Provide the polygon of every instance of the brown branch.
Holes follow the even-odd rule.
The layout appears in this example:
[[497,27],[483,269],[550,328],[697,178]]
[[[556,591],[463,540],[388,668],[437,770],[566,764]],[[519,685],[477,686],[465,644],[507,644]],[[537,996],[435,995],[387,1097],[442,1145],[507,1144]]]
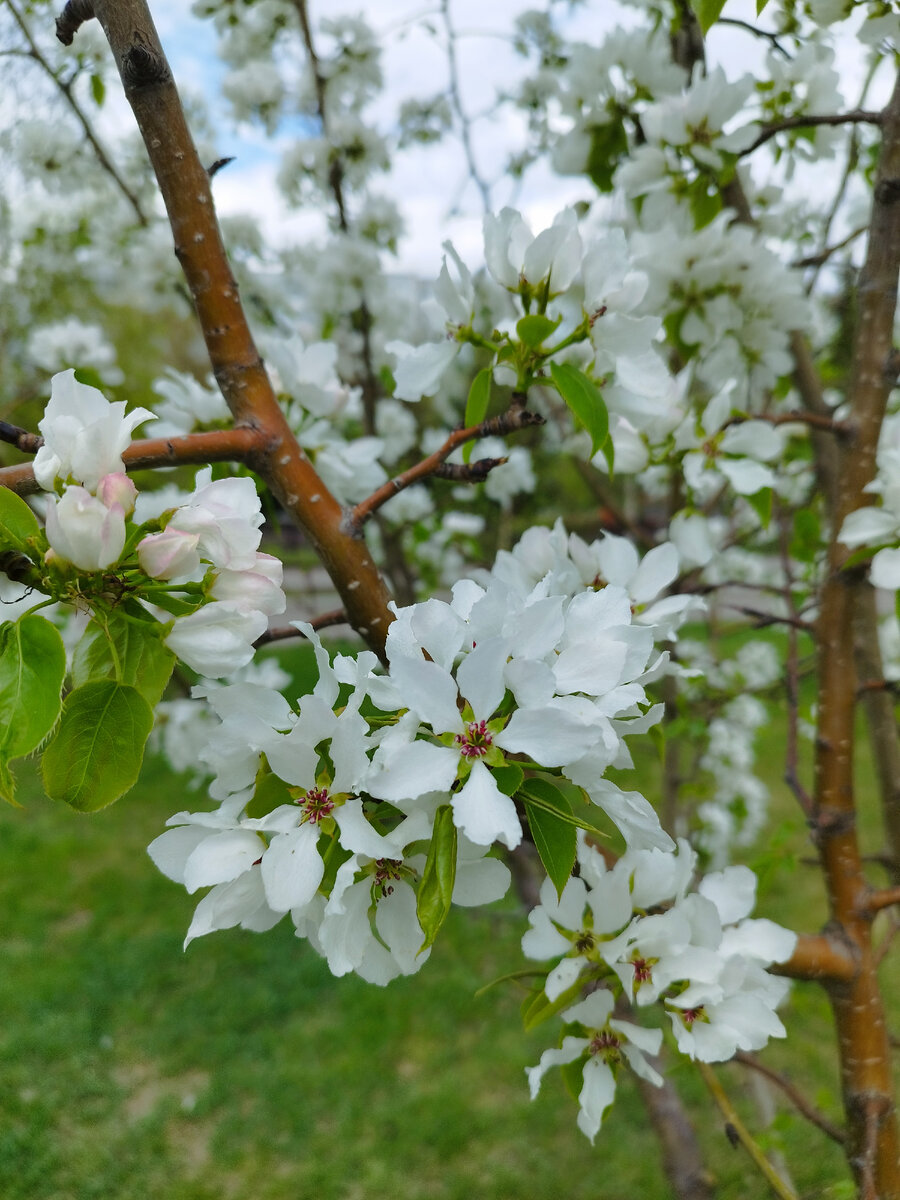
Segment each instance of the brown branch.
[[[7,0],[7,4],[29,47],[29,56],[41,66],[62,94],[78,121],[102,168],[108,173],[133,209],[140,225],[147,226],[148,222],[137,197],[122,177],[97,138],[89,121],[73,93],[73,81],[64,81],[46,58],[35,41],[26,22],[12,0]],[[71,44],[74,33],[85,21],[94,16],[91,0],[71,0],[57,22],[57,38],[66,45]],[[61,25],[69,40],[60,33]]]
[[777,624],[786,625],[792,629],[810,633],[814,632],[815,626],[799,617],[792,615],[777,615],[750,607],[723,601],[721,602],[724,607],[752,618],[755,623],[755,628],[764,628]]
[[755,1055],[739,1050],[734,1056],[734,1060],[762,1075],[780,1089],[789,1099],[798,1111],[802,1115],[831,1139],[843,1145],[846,1139],[843,1131],[832,1122],[804,1097],[803,1093],[787,1077],[761,1062]]
[[871,891],[865,902],[865,909],[868,913],[873,914],[896,904],[900,903],[900,884],[893,887]]
[[[255,648],[277,641],[298,637],[306,637],[304,633],[293,625],[271,627],[253,643]],[[348,618],[344,609],[340,608],[327,611],[313,618],[308,622],[315,631],[328,627],[348,623]]]
[[858,282],[858,312],[848,393],[854,437],[839,449],[838,475],[827,577],[822,589],[820,615],[819,712],[815,759],[815,798],[817,811],[829,818],[817,829],[817,842],[832,915],[858,956],[859,971],[849,987],[830,990],[839,1038],[842,1082],[848,1134],[848,1159],[861,1188],[866,1182],[861,1164],[869,1163],[873,1124],[868,1114],[873,1100],[879,1103],[871,1196],[900,1195],[900,1153],[884,1007],[875,969],[871,935],[871,916],[866,910],[867,889],[855,826],[854,755],[856,672],[854,649],[854,612],[862,569],[846,567],[850,552],[836,537],[847,515],[863,503],[876,470],[876,452],[890,387],[883,372],[892,350],[900,253],[900,76],[882,118],[883,142],[875,184],[866,259]]
[[[214,462],[241,462],[250,464],[264,446],[265,436],[264,431],[248,426],[236,426],[228,429],[193,433],[166,438],[144,439],[133,442],[124,451],[122,457],[127,471],[181,465],[202,464]],[[40,491],[30,463],[0,469],[0,486],[5,486],[23,495]]]
[[738,153],[740,157],[747,156],[781,132],[804,127],[838,126],[850,123],[855,124],[869,124],[880,125],[882,121],[882,113],[863,110],[855,110],[850,112],[838,114],[802,115],[788,117],[764,127],[751,145]]
[[856,978],[858,971],[858,962],[851,948],[834,934],[800,934],[794,951],[790,958],[784,962],[774,964],[768,968],[771,973],[799,980],[811,980],[833,984],[849,982]]
[[434,474],[447,457],[459,446],[471,440],[494,435],[504,435],[524,428],[544,424],[544,418],[538,414],[529,412],[516,403],[507,412],[488,419],[475,426],[458,429],[451,433],[439,449],[421,461],[385,483],[353,509],[349,518],[349,527],[359,530],[374,514],[387,501],[413,484]]
[[453,463],[443,462],[434,469],[431,477],[464,483],[483,483],[493,469],[508,462],[507,457],[481,459],[468,463]]
[[380,655],[391,615],[387,607],[388,593],[363,540],[345,528],[343,508],[325,485],[298,444],[280,408],[248,325],[218,227],[208,176],[194,146],[174,82],[145,0],[95,0],[95,10],[111,47],[165,202],[177,255],[190,288],[216,379],[237,424],[248,425],[261,431],[261,445],[249,464],[263,479],[295,522],[306,532],[340,594],[352,625]]
[[34,454],[43,444],[43,438],[39,435],[0,419],[0,441],[11,444],[23,453]]
[[868,226],[860,226],[838,242],[826,247],[816,254],[792,261],[790,265],[794,268],[822,267],[835,253],[844,248],[867,231]]
[[[799,694],[799,662],[798,629],[793,624],[788,631],[788,653],[786,662],[785,687],[788,710],[788,723],[784,778],[807,817],[811,816],[813,805],[812,798],[800,780],[798,758]],[[779,506],[779,551],[785,580],[784,597],[794,617],[799,616],[793,593],[793,574],[790,554],[788,514]]]
[[768,413],[754,414],[742,414],[731,417],[724,424],[722,428],[743,424],[750,421],[759,420],[775,426],[798,423],[807,425],[845,437],[850,431],[847,422],[835,420],[833,416],[823,413],[799,410],[777,414]]
[[72,44],[75,34],[81,25],[95,16],[94,7],[92,0],[68,0],[62,14],[56,21],[56,36],[61,43],[67,46]]

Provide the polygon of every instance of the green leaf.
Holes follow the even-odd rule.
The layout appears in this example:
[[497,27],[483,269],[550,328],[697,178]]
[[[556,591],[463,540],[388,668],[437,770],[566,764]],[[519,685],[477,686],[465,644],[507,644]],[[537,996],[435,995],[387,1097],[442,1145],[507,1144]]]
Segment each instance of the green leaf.
[[290,786],[269,770],[261,770],[257,776],[254,794],[246,808],[246,816],[253,818],[261,818],[283,804],[291,804],[294,798],[291,794]]
[[763,529],[768,529],[771,520],[773,507],[773,488],[767,487],[752,495],[744,497],[755,511]]
[[600,192],[610,192],[613,188],[613,177],[620,160],[628,151],[628,139],[621,116],[616,116],[608,122],[590,128],[591,143],[585,171]]
[[579,369],[568,363],[550,363],[551,377],[562,398],[578,420],[584,425],[590,435],[592,443],[591,457],[602,448],[608,439],[608,413],[600,391],[592,381]]
[[41,527],[35,515],[22,498],[8,488],[0,485],[0,549],[10,548],[26,554],[33,551],[29,540],[41,534]]
[[813,562],[822,545],[821,530],[819,519],[817,515],[811,508],[798,509],[794,515],[793,522],[793,533],[790,545],[790,553],[793,558],[805,562]]
[[72,691],[66,700],[58,730],[44,752],[42,768],[45,788],[51,798],[62,801],[81,812],[96,811],[114,802],[132,787],[139,774],[146,742],[153,724],[153,711],[135,687],[105,680],[88,683]]
[[425,937],[419,953],[431,946],[450,910],[452,893],[455,881],[458,838],[451,805],[443,805],[436,811],[431,843],[417,892],[417,916]]
[[768,3],[768,0],[757,0],[756,6],[756,10],[757,16],[761,15]]
[[529,778],[518,793],[524,804],[530,802],[533,806],[542,809],[557,820],[570,824],[576,828],[580,828],[596,836],[604,837],[608,836],[603,830],[581,819],[572,812],[570,804],[567,811],[547,799],[542,787],[533,788],[534,784],[546,784],[544,780],[533,778]]
[[[571,821],[573,816],[571,806],[565,796],[548,781],[536,778],[530,780],[524,804],[534,843],[543,864],[560,897],[570,877],[576,856],[576,830]],[[540,806],[527,798],[536,794],[544,800],[548,807]],[[547,809],[556,809],[561,816],[555,816]]]
[[539,991],[531,993],[522,1004],[522,1018],[525,1031],[529,1032],[579,999],[583,988],[583,981],[578,980],[553,1001],[549,1000],[543,988]]
[[501,766],[493,769],[492,773],[500,791],[505,795],[512,796],[519,790],[524,778],[524,770],[516,763],[508,762]]
[[561,317],[555,321],[541,314],[531,314],[525,316],[518,321],[516,328],[519,339],[524,344],[532,348],[539,347],[558,327],[561,321]]
[[[492,368],[485,368],[477,373],[471,384],[466,405],[464,424],[466,429],[479,424],[485,419],[490,400],[492,380]],[[463,452],[464,462],[469,462],[475,442],[470,441],[465,446]]]
[[0,796],[12,802],[14,795],[14,781],[8,765],[11,760],[25,755],[37,748],[53,727],[59,715],[61,703],[61,691],[66,669],[65,649],[59,632],[46,618],[29,613],[18,620],[0,625]]
[[92,74],[90,77],[90,84],[92,96],[97,107],[101,107],[105,101],[106,89],[104,81],[100,75]]
[[163,628],[157,621],[153,626],[134,623],[116,612],[111,612],[101,623],[95,616],[89,623],[74,651],[72,673],[74,686],[79,687],[99,679],[108,679],[135,687],[153,708],[160,700],[174,668],[175,655],[165,647],[159,635]]
[[696,14],[704,34],[706,34],[719,17],[724,6],[726,0],[691,0],[692,6]]

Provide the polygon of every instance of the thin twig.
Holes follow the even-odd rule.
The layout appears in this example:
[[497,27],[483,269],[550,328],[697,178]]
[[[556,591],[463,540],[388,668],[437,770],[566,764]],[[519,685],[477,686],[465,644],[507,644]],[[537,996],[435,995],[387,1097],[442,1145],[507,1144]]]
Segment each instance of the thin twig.
[[458,429],[451,433],[439,449],[404,472],[388,481],[355,507],[350,514],[348,525],[351,530],[359,530],[374,514],[387,501],[416,482],[434,474],[439,467],[456,448],[469,441],[484,437],[497,435],[501,436],[524,428],[544,424],[544,418],[538,414],[527,411],[515,404],[507,412],[470,427]]
[[734,1060],[762,1075],[773,1083],[789,1098],[800,1114],[817,1127],[831,1139],[840,1144],[844,1144],[846,1140],[844,1132],[809,1102],[803,1094],[787,1077],[761,1062],[755,1055],[739,1050],[734,1056]]
[[[306,637],[305,633],[292,624],[291,625],[271,627],[256,640],[253,644],[255,648],[277,641],[298,637]],[[346,611],[342,608],[327,611],[312,619],[307,623],[316,631],[324,628],[349,623]]]
[[900,904],[900,885],[870,892],[865,902],[865,909],[868,913],[873,914],[896,904]]
[[719,1108],[726,1123],[726,1133],[731,1141],[734,1137],[741,1143],[768,1183],[774,1194],[782,1200],[799,1200],[797,1194],[778,1174],[744,1124],[734,1108],[716,1076],[707,1063],[697,1062],[697,1068]]
[[[35,41],[23,16],[18,10],[13,0],[7,0],[7,5],[29,46],[29,56],[40,65],[53,81],[63,96],[81,125],[86,138],[94,151],[100,165],[111,177],[134,210],[139,224],[146,226],[148,222],[137,197],[124,180],[98,140],[88,119],[73,93],[72,80],[63,80],[46,58]],[[92,4],[83,0],[71,0],[57,23],[57,37],[66,45],[71,44],[73,34],[83,22],[94,15]],[[63,25],[64,31],[71,29],[72,35],[67,40],[60,32],[60,26],[72,9],[69,21]]]
[[838,242],[826,247],[817,253],[791,262],[790,266],[798,269],[813,267],[819,268],[823,265],[836,253],[867,232],[868,226],[863,225],[858,227]]
[[792,61],[792,55],[784,48],[779,39],[779,35],[772,31],[762,29],[746,21],[737,18],[720,16],[716,23],[720,25],[729,25],[741,28],[759,38],[767,40],[771,43],[774,49],[784,56],[787,60]]
[[881,125],[883,116],[880,112],[865,110],[855,110],[850,112],[836,114],[800,115],[785,118],[763,128],[752,144],[738,153],[740,157],[747,156],[781,132],[799,128],[827,126],[838,126],[846,124],[866,124]]
[[[787,744],[786,748],[784,779],[794,794],[804,814],[809,818],[813,811],[813,798],[800,781],[798,759],[799,727],[799,662],[798,629],[793,623],[788,629],[788,650],[785,674],[785,686],[788,710]],[[783,595],[793,617],[799,616],[793,593],[793,573],[791,561],[788,522],[788,514],[779,506],[778,520],[779,550],[785,582]]]
[[490,188],[481,175],[475,158],[471,135],[471,121],[464,109],[462,102],[456,47],[457,34],[453,26],[450,11],[450,0],[441,0],[440,7],[446,32],[446,47],[449,77],[449,91],[451,106],[459,122],[461,140],[470,176],[479,191],[484,212],[490,212]]

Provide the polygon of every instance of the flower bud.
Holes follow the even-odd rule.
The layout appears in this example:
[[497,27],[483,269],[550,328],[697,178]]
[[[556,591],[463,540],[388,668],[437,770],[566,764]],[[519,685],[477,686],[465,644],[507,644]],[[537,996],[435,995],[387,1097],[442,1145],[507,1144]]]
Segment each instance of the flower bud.
[[46,521],[46,534],[52,550],[61,558],[86,571],[97,571],[115,562],[123,550],[126,536],[124,514],[120,505],[108,507],[84,488],[77,486],[68,487],[62,497],[48,505]]
[[137,489],[132,480],[123,472],[115,472],[106,475],[99,481],[96,492],[97,497],[109,508],[119,504],[125,516],[129,516],[134,511]]
[[198,548],[199,534],[185,532],[170,527],[162,532],[146,536],[138,545],[137,549],[140,566],[147,575],[154,578],[184,582],[198,574],[201,566]]

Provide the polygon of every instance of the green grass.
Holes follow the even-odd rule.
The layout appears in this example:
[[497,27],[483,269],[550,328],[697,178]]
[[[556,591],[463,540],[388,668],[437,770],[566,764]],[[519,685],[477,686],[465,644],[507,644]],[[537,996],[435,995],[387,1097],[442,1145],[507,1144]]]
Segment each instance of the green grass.
[[[7,1200],[216,1200],[220,1198],[354,1200],[384,1195],[401,1200],[543,1197],[662,1200],[670,1195],[639,1098],[627,1077],[594,1149],[575,1128],[575,1105],[552,1074],[535,1104],[529,1101],[523,1071],[555,1037],[552,1024],[524,1036],[518,1016],[520,993],[507,984],[474,998],[482,983],[523,965],[517,943],[525,920],[514,901],[479,914],[455,911],[421,975],[378,989],[351,978],[338,980],[285,922],[264,936],[229,930],[200,940],[182,954],[182,938],[196,900],[156,872],[144,850],[174,809],[203,805],[179,778],[151,760],[140,785],[118,805],[93,817],[79,816],[42,798],[34,776],[22,771],[23,810],[0,811],[0,1196]],[[791,1036],[766,1051],[766,1062],[789,1074],[835,1120],[841,1120],[830,1016],[823,994],[813,987],[795,987],[785,1017]],[[839,1149],[786,1108],[761,1137],[783,1151],[803,1197],[846,1197],[846,1172]],[[817,929],[825,916],[817,871],[791,862],[810,853],[799,821],[773,865],[762,912],[802,929]],[[678,1062],[670,1070],[694,1113],[723,1200],[765,1196],[765,1185],[729,1143],[692,1067]],[[780,785],[780,734],[765,730],[763,752],[776,793],[776,823],[793,814],[793,803]],[[720,1074],[751,1126],[760,1127],[741,1068],[727,1066]],[[870,803],[863,810],[864,837],[877,845],[877,814]],[[898,994],[896,970],[886,980],[888,994]],[[864,772],[860,787],[871,796],[871,781]]]

